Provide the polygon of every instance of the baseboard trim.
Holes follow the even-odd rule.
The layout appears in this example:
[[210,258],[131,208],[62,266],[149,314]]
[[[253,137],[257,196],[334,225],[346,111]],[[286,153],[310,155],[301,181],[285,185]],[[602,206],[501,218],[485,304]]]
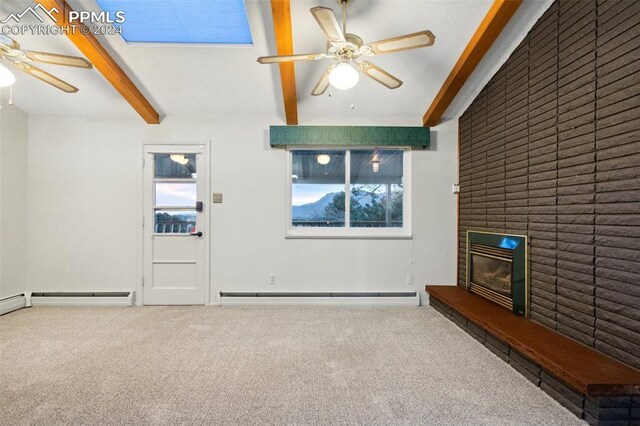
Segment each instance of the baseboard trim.
[[381,306],[413,307],[420,305],[420,297],[418,292],[402,293],[283,293],[229,293],[221,292],[220,297],[220,306],[373,306]]
[[35,307],[125,307],[134,306],[135,300],[135,291],[127,291],[125,292],[34,292],[31,297],[31,304]]
[[20,294],[14,296],[8,297],[0,300],[0,315],[4,315],[11,312],[27,307],[27,299],[24,294]]

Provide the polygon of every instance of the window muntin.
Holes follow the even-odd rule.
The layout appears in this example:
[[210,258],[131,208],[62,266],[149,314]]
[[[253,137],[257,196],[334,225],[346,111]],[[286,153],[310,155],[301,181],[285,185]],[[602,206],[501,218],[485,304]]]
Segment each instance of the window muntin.
[[[408,211],[408,183],[405,179],[409,172],[408,150],[395,148],[377,149],[289,149],[290,186],[288,236],[368,237],[410,237],[410,227]],[[351,197],[345,197],[345,193],[349,193]]]

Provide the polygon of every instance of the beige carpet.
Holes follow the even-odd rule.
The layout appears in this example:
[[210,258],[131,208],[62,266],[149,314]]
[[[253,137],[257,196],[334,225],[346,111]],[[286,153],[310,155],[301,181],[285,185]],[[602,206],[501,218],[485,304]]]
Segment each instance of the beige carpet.
[[0,424],[219,424],[232,425],[261,424],[466,425],[577,425],[583,423],[432,308],[255,308],[147,307],[143,308],[37,308],[25,309],[0,317]]

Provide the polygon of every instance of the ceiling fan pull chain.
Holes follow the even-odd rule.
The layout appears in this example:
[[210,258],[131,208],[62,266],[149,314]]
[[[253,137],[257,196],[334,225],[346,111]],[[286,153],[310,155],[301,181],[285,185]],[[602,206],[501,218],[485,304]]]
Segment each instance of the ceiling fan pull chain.
[[352,97],[350,108],[351,110],[355,110],[355,99],[354,101],[355,95],[355,88],[352,88],[351,91],[351,99]]

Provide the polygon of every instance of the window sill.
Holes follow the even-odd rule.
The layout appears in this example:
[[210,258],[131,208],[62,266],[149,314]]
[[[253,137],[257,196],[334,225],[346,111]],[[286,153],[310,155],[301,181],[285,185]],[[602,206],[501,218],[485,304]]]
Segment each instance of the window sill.
[[404,235],[347,235],[333,234],[322,235],[314,234],[316,235],[307,234],[309,235],[301,234],[286,234],[284,239],[319,239],[352,240],[412,240],[413,238],[412,234]]

